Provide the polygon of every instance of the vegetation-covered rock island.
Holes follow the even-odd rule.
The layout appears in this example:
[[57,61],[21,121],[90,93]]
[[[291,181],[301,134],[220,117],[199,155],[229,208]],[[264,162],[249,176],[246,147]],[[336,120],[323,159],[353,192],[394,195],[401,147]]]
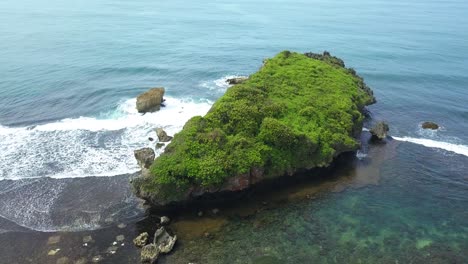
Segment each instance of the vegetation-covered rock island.
[[364,107],[375,102],[372,91],[354,71],[345,67],[343,61],[325,52],[321,54],[308,53],[304,54],[285,51],[265,61],[259,71],[253,74],[247,79],[229,88],[204,117],[196,116],[188,121],[181,132],[176,134],[163,153],[153,163],[147,173],[131,182],[137,195],[155,205],[165,205],[175,202],[186,201],[204,194],[225,191],[239,191],[263,180],[288,175],[293,175],[297,172],[330,165],[336,156],[342,153],[357,150],[359,146],[358,138],[362,130]]

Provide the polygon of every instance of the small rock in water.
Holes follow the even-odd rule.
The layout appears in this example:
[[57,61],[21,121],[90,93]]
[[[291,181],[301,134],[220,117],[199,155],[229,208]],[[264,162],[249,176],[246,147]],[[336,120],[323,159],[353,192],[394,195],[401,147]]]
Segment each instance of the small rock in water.
[[115,241],[111,244],[115,246],[116,244],[117,246],[117,242]]
[[161,87],[157,88],[154,88],[142,94],[141,94],[137,97],[136,106],[138,112],[141,113],[151,112],[159,110],[161,105],[164,100],[163,98],[165,91],[165,89]]
[[161,225],[165,225],[169,224],[170,220],[170,218],[166,216],[162,216],[160,219],[160,223]]
[[159,141],[160,142],[167,142],[171,141],[173,137],[172,136],[168,136],[166,132],[161,128],[157,128],[156,131]]
[[149,237],[149,234],[147,232],[143,232],[145,233],[142,233],[133,240],[134,245],[138,247],[142,247],[146,245],[148,241]]
[[116,241],[120,242],[124,241],[125,237],[124,235],[119,235],[116,237]]
[[389,132],[389,127],[387,123],[383,122],[378,122],[370,131],[371,135],[372,133],[372,138],[379,140],[384,140],[387,136],[388,130]]
[[203,216],[203,212],[201,211],[199,211],[198,214],[199,217]]
[[217,208],[216,208],[212,210],[212,213],[216,215],[221,211]]
[[88,235],[89,236],[84,236],[82,240],[84,244],[85,243],[91,243],[95,241],[93,240],[92,236]]
[[117,227],[121,229],[127,228],[125,227],[128,226],[124,223],[120,223],[120,225],[119,223]]
[[52,236],[48,238],[48,240],[47,244],[50,245],[59,243],[61,238],[58,234],[57,236]]
[[108,248],[107,251],[107,252],[111,254],[115,254],[118,249],[118,247],[114,246],[112,246]]
[[423,124],[421,125],[423,129],[426,129],[435,130],[439,129],[439,125],[433,122],[423,122],[425,123],[421,123]]
[[148,245],[147,245],[142,248],[140,257],[142,263],[155,263],[159,255],[159,250],[155,244],[150,244]]
[[54,250],[50,250],[48,253],[49,256],[55,256],[60,250],[60,248],[58,248]]
[[154,138],[150,137],[147,139],[150,141],[154,141]]

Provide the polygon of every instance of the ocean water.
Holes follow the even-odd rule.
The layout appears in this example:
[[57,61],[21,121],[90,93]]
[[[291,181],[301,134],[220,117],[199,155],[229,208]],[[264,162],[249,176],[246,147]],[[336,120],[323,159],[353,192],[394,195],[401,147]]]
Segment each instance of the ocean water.
[[[329,51],[357,71],[374,91],[379,103],[369,107],[371,114],[368,125],[380,120],[388,121],[397,146],[395,157],[377,165],[381,180],[365,187],[328,195],[297,205],[290,204],[259,217],[274,219],[281,213],[294,220],[300,211],[310,212],[320,220],[327,232],[320,232],[320,239],[326,236],[338,251],[319,252],[320,248],[307,249],[318,237],[280,233],[278,239],[288,239],[301,245],[300,258],[283,258],[287,253],[269,245],[255,253],[245,250],[246,256],[253,254],[267,263],[269,257],[291,262],[311,260],[334,262],[332,254],[346,256],[358,263],[360,259],[371,261],[370,255],[377,246],[386,260],[417,258],[415,263],[430,258],[426,255],[448,251],[437,246],[453,242],[449,249],[456,264],[466,262],[466,246],[468,194],[466,167],[468,160],[468,2],[460,0],[372,1],[299,0],[285,1],[157,1],[142,0],[60,1],[2,0],[0,7],[0,232],[94,230],[122,221],[135,221],[145,215],[126,184],[138,168],[133,156],[133,149],[154,145],[147,138],[155,137],[154,128],[162,126],[172,135],[180,130],[190,117],[205,114],[213,102],[229,88],[225,81],[229,77],[247,75],[257,70],[265,59],[283,50],[303,52]],[[167,106],[158,112],[144,115],[138,114],[134,107],[136,96],[152,87],[166,87]],[[239,241],[242,232],[250,232],[249,223],[238,219],[223,234]],[[420,249],[431,247],[432,252],[396,254],[392,251],[415,244]],[[296,232],[306,232],[314,220],[304,216],[298,219]],[[420,123],[433,120],[442,126],[438,131],[421,130]],[[270,229],[255,238],[264,242],[281,223],[272,221]],[[362,162],[375,162],[365,145],[358,155]],[[233,250],[227,246],[214,252],[204,260],[219,259],[219,253]],[[387,217],[398,223],[386,228],[381,220]],[[379,237],[369,242],[364,241],[360,232]],[[253,260],[239,255],[237,259],[243,264]],[[359,230],[364,223],[370,227],[367,231]],[[359,166],[354,170],[367,171],[366,166]],[[397,242],[403,231],[405,241]],[[357,247],[359,251],[354,259],[352,253]],[[350,217],[343,220],[343,209]],[[451,230],[439,226],[443,221]],[[337,236],[345,231],[347,238]]]

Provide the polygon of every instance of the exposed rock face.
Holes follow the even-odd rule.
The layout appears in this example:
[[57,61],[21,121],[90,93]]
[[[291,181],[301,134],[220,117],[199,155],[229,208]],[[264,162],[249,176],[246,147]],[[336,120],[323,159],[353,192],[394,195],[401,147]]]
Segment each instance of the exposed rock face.
[[134,155],[141,169],[149,169],[149,168],[152,164],[155,158],[155,153],[153,149],[149,148],[145,148],[137,150],[134,151]]
[[236,78],[231,78],[226,80],[227,83],[231,85],[234,85],[242,83],[248,79],[248,77],[234,77]]
[[171,141],[173,137],[167,135],[167,133],[161,128],[157,128],[156,131],[159,141],[160,142],[167,142]]
[[164,100],[163,97],[165,92],[165,88],[153,88],[137,97],[136,107],[138,111],[138,112],[143,113],[155,111],[159,110]]
[[173,248],[177,240],[177,236],[176,235],[172,236],[168,233],[164,227],[160,227],[155,233],[154,238],[154,242],[153,242],[158,248],[161,253],[169,253]]
[[[133,190],[137,197],[141,197],[153,204],[159,206],[166,206],[170,204],[193,199],[208,193],[229,192],[234,192],[246,189],[268,178],[275,177],[273,176],[265,177],[263,169],[258,168],[253,168],[250,172],[238,175],[228,178],[226,182],[219,186],[211,186],[207,187],[201,186],[193,186],[186,188],[171,184],[162,184],[155,187],[157,188],[150,191],[146,190],[142,185],[147,181],[148,177],[138,177],[132,180],[132,184]],[[204,215],[201,211],[199,216]]]
[[142,248],[141,255],[141,262],[144,263],[151,263],[149,264],[155,263],[159,255],[159,251],[158,247],[154,244],[148,244]]
[[370,131],[371,134],[374,139],[382,140],[386,138],[389,130],[389,127],[387,123],[383,122],[378,122]]
[[141,248],[142,247],[143,247],[148,243],[149,235],[147,232],[143,232],[145,233],[142,233],[133,240],[134,245]]
[[439,129],[439,125],[433,122],[425,122],[421,125],[423,129],[428,129],[435,130]]

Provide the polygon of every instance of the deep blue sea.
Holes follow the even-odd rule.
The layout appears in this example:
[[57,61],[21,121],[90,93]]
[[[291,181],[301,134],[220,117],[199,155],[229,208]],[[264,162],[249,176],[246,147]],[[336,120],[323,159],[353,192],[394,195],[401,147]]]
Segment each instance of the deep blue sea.
[[[356,223],[363,220],[364,207],[355,216],[349,206],[367,206],[368,202],[387,198],[395,202],[383,208],[399,208],[398,214],[408,218],[393,218],[410,230],[402,235],[420,250],[452,240],[453,263],[467,263],[468,237],[468,109],[468,2],[463,0],[392,0],[347,0],[295,0],[181,1],[119,0],[81,1],[1,0],[0,5],[0,199],[0,231],[18,230],[11,226],[43,231],[96,229],[115,219],[125,219],[142,215],[121,177],[139,171],[133,156],[133,149],[154,145],[146,139],[154,134],[154,128],[162,125],[170,134],[177,133],[191,116],[206,114],[213,102],[229,87],[225,81],[228,77],[248,75],[259,69],[263,60],[281,51],[316,52],[329,51],[358,72],[375,93],[378,103],[369,108],[372,117],[369,123],[385,119],[398,146],[393,158],[380,166],[379,186],[331,194],[316,204],[284,209],[286,217],[297,218],[296,212],[320,210],[313,221],[325,223],[343,211],[348,212],[354,231],[344,230],[342,226],[332,226],[333,234],[343,233],[345,246],[339,255],[348,254],[355,264],[367,254],[360,251],[367,244],[348,245],[357,239]],[[134,108],[137,95],[153,87],[166,87],[167,106],[157,113],[139,115]],[[377,236],[367,253],[383,246],[386,231],[393,240],[403,228],[397,225],[383,229],[378,224],[366,231],[368,236]],[[84,200],[72,201],[65,196],[93,183],[76,180],[94,178],[101,183]],[[255,254],[291,262],[316,260],[310,256],[323,253],[304,253],[306,246],[301,244],[297,253],[293,247],[285,247],[304,257],[293,261],[260,249]],[[420,126],[423,121],[433,121],[442,126],[438,131],[421,130]],[[378,205],[373,205],[373,220],[379,223],[386,212]],[[232,230],[246,230],[241,221],[225,233],[236,237]],[[421,207],[430,210],[434,204],[433,215],[415,214]],[[305,217],[296,232],[306,232],[304,228],[312,222]],[[393,260],[394,251],[380,251],[383,256]],[[102,203],[92,200],[102,191]],[[255,238],[264,242],[269,233]],[[254,254],[246,249],[239,262],[247,255]],[[450,218],[454,221],[447,232],[442,226],[450,225]],[[313,244],[317,236],[303,240]],[[111,190],[121,190],[121,195],[114,195]],[[73,217],[63,218],[69,211]],[[327,255],[327,262],[334,259]]]

